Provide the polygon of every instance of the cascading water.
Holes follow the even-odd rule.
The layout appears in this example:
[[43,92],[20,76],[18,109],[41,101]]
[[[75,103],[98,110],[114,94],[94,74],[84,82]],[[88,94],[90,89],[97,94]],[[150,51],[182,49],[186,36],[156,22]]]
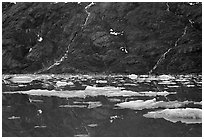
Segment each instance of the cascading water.
[[187,31],[187,27],[188,28],[186,25],[182,34],[176,41],[174,45],[174,47],[169,48],[165,53],[164,52],[154,66],[149,72],[150,75],[158,66],[165,58],[166,56],[173,48],[178,46],[178,42],[184,37]]
[[93,5],[95,5],[94,1],[93,3],[92,1],[90,4],[85,7],[85,12],[86,10],[87,16],[85,22],[82,28],[85,26],[86,26],[91,14],[92,13],[87,10]]
[[[188,26],[186,25],[182,34],[176,41],[174,45],[175,46],[170,48],[166,51],[164,52],[166,53],[163,53],[152,69],[149,71],[149,74],[151,74],[158,66],[165,58],[166,56],[173,48],[178,46],[178,42],[184,37],[187,31]],[[170,12],[170,7],[167,1],[166,5],[167,7],[166,11]],[[190,19],[189,22],[191,25],[192,27],[192,23]]]
[[[75,36],[74,36],[69,44],[65,53],[61,58],[61,59],[54,62],[55,63],[46,68],[34,73],[34,74],[38,74],[49,70],[56,66],[61,64],[67,57],[69,52],[70,47],[72,43],[75,39],[76,38],[78,33],[76,33]],[[89,19],[91,12],[88,12],[88,10],[91,6],[95,4],[96,3],[91,2],[93,3],[91,3],[85,7],[85,11],[87,14],[86,20],[85,21],[82,27],[82,30],[87,24],[87,22]]]
[[167,8],[166,11],[170,11],[170,7],[167,1],[166,4]]
[[46,71],[47,71],[56,66],[59,65],[66,59],[69,52],[70,46],[74,40],[77,36],[77,32],[69,44],[65,53],[61,58],[61,59],[54,62],[55,63],[46,68],[34,73],[34,74],[38,74],[43,72]]

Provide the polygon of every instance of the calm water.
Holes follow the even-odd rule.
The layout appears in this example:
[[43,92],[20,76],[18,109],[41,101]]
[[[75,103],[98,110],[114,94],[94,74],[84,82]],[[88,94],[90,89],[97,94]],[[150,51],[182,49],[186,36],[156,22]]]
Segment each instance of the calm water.
[[[3,92],[2,101],[3,105],[2,110],[2,132],[3,136],[88,136],[107,136],[111,137],[124,136],[140,136],[144,137],[147,136],[151,137],[160,136],[170,137],[177,136],[202,136],[202,116],[200,112],[202,108],[202,75],[162,75],[158,76],[140,75],[115,75],[109,76],[99,75],[95,76],[87,75],[3,75],[2,84]],[[159,115],[152,116],[153,112]],[[171,110],[179,110],[175,113]],[[168,111],[169,113],[160,113]]]

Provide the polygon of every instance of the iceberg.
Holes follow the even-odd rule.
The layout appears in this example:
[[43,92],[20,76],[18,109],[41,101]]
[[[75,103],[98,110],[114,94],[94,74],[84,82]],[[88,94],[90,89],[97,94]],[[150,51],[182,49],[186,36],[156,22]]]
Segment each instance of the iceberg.
[[15,83],[29,83],[33,81],[35,79],[33,77],[29,76],[15,76],[9,79],[9,80]]
[[175,123],[179,121],[183,123],[189,124],[202,123],[202,109],[194,108],[182,108],[180,109],[166,109],[158,111],[148,112],[148,113],[143,115],[144,117],[149,118],[163,118],[168,121]]
[[118,106],[122,108],[127,108],[135,110],[151,109],[160,108],[176,108],[184,106],[187,104],[192,103],[191,101],[186,101],[182,102],[176,101],[171,101],[167,102],[163,101],[156,101],[155,97],[154,99],[143,101],[145,100],[140,100],[125,102],[119,103],[114,106]]
[[129,77],[129,78],[133,80],[138,78],[138,75],[132,74],[127,76]]

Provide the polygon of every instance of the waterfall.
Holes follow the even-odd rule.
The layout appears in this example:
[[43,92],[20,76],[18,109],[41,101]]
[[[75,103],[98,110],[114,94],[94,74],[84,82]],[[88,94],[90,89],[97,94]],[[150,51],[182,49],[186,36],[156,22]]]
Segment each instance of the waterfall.
[[163,60],[165,60],[166,55],[170,52],[173,48],[178,46],[178,42],[186,35],[187,29],[188,28],[186,25],[182,34],[176,41],[174,45],[175,46],[170,48],[166,51],[164,52],[166,53],[163,53],[152,69],[149,71],[149,74],[151,74],[158,66]]
[[93,2],[91,3],[85,7],[85,12],[86,10],[87,15],[86,19],[82,28],[85,26],[86,26],[87,23],[91,14],[92,13],[87,10],[93,5],[95,5],[95,3]]
[[38,71],[33,74],[38,74],[43,72],[46,71],[47,71],[56,66],[59,65],[66,59],[69,52],[70,47],[72,43],[77,36],[77,32],[74,37],[73,37],[71,41],[67,47],[67,49],[65,53],[60,59],[60,60],[55,61],[54,64],[53,64],[46,68]]
[[167,9],[166,10],[166,11],[170,11],[170,7],[168,2],[166,2]]
[[[44,69],[42,69],[34,73],[34,74],[38,74],[43,72],[46,71],[47,71],[58,65],[59,65],[67,58],[69,51],[71,45],[74,40],[77,36],[77,32],[74,37],[73,37],[71,41],[67,47],[67,49],[65,53],[61,58],[61,59],[54,62],[54,64],[53,64],[48,67]],[[88,10],[91,6],[95,4],[96,3],[91,2],[93,3],[91,3],[85,7],[85,11],[87,14],[87,16],[85,22],[82,27],[82,30],[85,25],[86,27],[87,22],[89,19],[91,12],[88,12]]]

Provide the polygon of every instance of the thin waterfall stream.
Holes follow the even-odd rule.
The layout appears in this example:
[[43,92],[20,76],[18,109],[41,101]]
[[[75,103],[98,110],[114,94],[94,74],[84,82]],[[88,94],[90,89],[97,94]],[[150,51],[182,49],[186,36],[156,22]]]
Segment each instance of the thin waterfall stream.
[[87,14],[87,16],[83,26],[82,25],[82,29],[85,25],[86,26],[91,14],[92,13],[87,10],[93,5],[95,5],[94,1],[93,3],[92,1],[90,4],[85,7],[85,10]]
[[[161,56],[154,66],[148,73],[151,74],[152,74],[152,73],[158,66],[163,60],[165,60],[166,55],[170,52],[173,48],[178,46],[178,42],[184,37],[187,31],[188,26],[186,25],[182,34],[176,41],[173,47],[170,48],[161,55]],[[171,12],[169,3],[167,1],[166,3],[167,9],[166,10],[167,12]],[[192,21],[188,19],[188,20],[192,27],[192,23],[194,22],[190,22]]]
[[[60,60],[55,61],[54,64],[53,64],[46,68],[38,71],[33,74],[38,74],[49,70],[56,66],[61,64],[67,57],[69,52],[70,47],[72,43],[75,39],[77,36],[78,34],[77,31],[71,41],[67,47],[67,49],[65,53],[60,59]],[[91,6],[95,4],[96,3],[91,2],[93,3],[88,4],[85,8],[85,12],[87,13],[87,16],[85,21],[83,25],[82,24],[82,29],[87,25],[87,21],[89,20],[91,12],[88,12],[88,10]]]
[[34,74],[38,74],[43,72],[46,71],[47,71],[56,66],[61,64],[67,57],[69,52],[70,47],[73,41],[74,41],[78,34],[76,32],[75,36],[74,36],[69,44],[65,53],[60,59],[60,60],[55,61],[54,64],[53,64],[46,68],[34,73]]
[[176,41],[174,45],[175,46],[168,49],[168,50],[164,52],[154,66],[149,72],[149,74],[153,74],[152,73],[158,66],[162,61],[163,63],[163,59],[164,61],[166,56],[173,48],[178,46],[178,43],[186,34],[188,26],[185,26],[184,30],[182,34]]

